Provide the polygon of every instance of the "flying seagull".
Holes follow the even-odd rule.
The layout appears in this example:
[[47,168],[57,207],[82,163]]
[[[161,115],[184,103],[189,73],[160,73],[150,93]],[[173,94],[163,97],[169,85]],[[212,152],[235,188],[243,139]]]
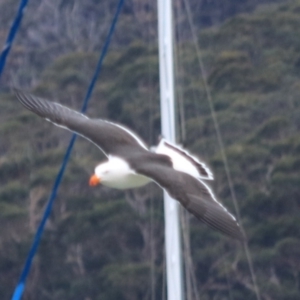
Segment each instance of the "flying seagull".
[[95,171],[89,182],[90,186],[95,186],[100,183],[111,188],[124,189],[139,187],[153,181],[168,192],[170,196],[178,201],[190,212],[207,225],[229,236],[242,241],[245,239],[244,235],[234,216],[217,200],[211,189],[203,180],[213,180],[213,174],[205,164],[180,147],[162,139],[154,151],[150,151],[143,141],[135,134],[124,126],[101,119],[91,119],[84,115],[60,104],[42,99],[20,90],[15,89],[15,93],[18,99],[24,107],[58,126],[77,133],[95,144],[108,157],[107,161],[96,166]]

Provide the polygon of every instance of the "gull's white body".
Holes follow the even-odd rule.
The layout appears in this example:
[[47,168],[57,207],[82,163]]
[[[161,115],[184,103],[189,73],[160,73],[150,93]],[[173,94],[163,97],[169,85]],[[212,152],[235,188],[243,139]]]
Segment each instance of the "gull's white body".
[[108,161],[104,163],[98,165],[95,169],[95,173],[101,180],[101,184],[112,188],[121,189],[135,188],[143,186],[152,181],[153,180],[149,178],[140,174],[135,173],[130,167],[126,161],[120,158],[110,155]]

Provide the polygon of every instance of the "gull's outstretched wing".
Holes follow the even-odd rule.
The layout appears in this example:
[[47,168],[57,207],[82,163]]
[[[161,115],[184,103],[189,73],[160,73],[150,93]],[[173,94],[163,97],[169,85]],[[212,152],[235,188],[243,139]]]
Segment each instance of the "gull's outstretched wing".
[[65,128],[78,134],[91,141],[95,144],[107,155],[109,154],[122,156],[126,155],[126,153],[134,151],[138,152],[140,151],[147,150],[147,148],[143,141],[126,127],[108,121],[97,119],[91,119],[84,115],[74,110],[68,108],[60,104],[42,99],[25,92],[15,89],[15,94],[24,107],[58,126]]
[[235,218],[228,212],[226,208],[217,201],[210,188],[206,184],[190,175],[183,172],[177,171],[171,167],[161,163],[159,160],[152,160],[149,164],[148,160],[139,160],[138,163],[131,162],[131,166],[135,169],[137,173],[150,177],[169,193],[169,195],[180,202],[184,207],[201,221],[205,223],[209,226],[227,235],[239,240],[244,240],[245,238]]

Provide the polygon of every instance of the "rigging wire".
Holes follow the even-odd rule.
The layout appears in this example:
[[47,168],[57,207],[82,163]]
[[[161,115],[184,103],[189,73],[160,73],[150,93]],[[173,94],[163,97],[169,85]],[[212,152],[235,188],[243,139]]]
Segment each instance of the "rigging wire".
[[[48,201],[43,217],[40,223],[37,231],[32,245],[23,269],[18,283],[14,291],[12,298],[12,300],[17,300],[21,299],[25,287],[25,283],[32,264],[33,258],[36,252],[47,220],[49,216],[55,199],[57,194],[58,189],[62,179],[74,145],[77,135],[73,134],[64,157],[62,164],[54,183],[51,194]],[[81,110],[82,114],[86,111],[91,95],[97,79],[101,70],[104,58],[106,55],[111,39],[113,33],[122,7],[125,0],[120,0],[110,28],[103,47],[93,76],[85,97]]]
[[[179,61],[180,53],[180,47],[176,44],[177,38],[180,34],[179,26],[176,26],[176,20],[178,23],[179,17],[179,9],[174,9],[174,16],[175,22],[173,22],[175,28],[174,33],[174,45],[173,49],[174,55],[174,79],[176,88],[175,89],[175,99],[177,103],[178,113],[176,116],[179,124],[176,129],[177,136],[176,141],[180,144],[184,144],[186,137],[186,126],[184,106],[182,84],[180,76],[181,72],[181,62]],[[185,283],[185,290],[186,300],[192,300],[192,285],[189,259],[190,255],[189,224],[189,220],[186,216],[184,211],[180,207],[179,212],[182,237],[182,243],[183,263]],[[175,6],[179,5],[180,0],[177,0]]]
[[[181,223],[183,250],[184,255],[185,259],[184,261],[185,271],[186,295],[187,300],[192,300],[192,295],[194,295],[194,299],[200,300],[200,297],[198,287],[196,280],[195,268],[193,267],[191,251],[190,240],[190,214],[186,211],[180,210]],[[180,136],[181,138],[180,143],[184,144],[186,137],[186,123],[184,106],[183,95],[182,79],[179,77],[182,72],[182,62],[180,58],[182,53],[179,45],[176,46],[178,47],[174,47],[175,65],[175,70],[176,90],[178,95],[179,96],[175,98],[178,100],[179,118],[181,123],[179,127],[181,129]],[[180,5],[181,1],[178,0],[176,7],[177,9],[175,10],[176,14],[177,23],[180,23],[181,19],[180,11]],[[176,26],[178,39],[180,42],[182,34],[180,30],[180,25]],[[196,100],[195,93],[193,90],[193,100],[195,107],[196,107]],[[196,116],[200,124],[200,117],[196,108],[196,110]]]
[[[175,87],[176,99],[178,103],[179,123],[179,127],[177,124],[176,132],[178,137],[180,138],[175,139],[180,143],[184,143],[186,138],[186,126],[185,114],[183,96],[183,91],[181,81],[182,81],[179,75],[177,74],[181,74],[181,70],[180,67],[181,65],[179,60],[180,52],[180,47],[174,47],[174,69],[175,73],[174,77]],[[179,30],[177,26],[176,25],[175,28],[175,33],[174,35],[176,36],[176,26],[177,27],[177,33],[179,36],[180,34]],[[178,19],[178,11],[177,14],[176,18]],[[176,38],[174,38],[174,41],[176,41]],[[179,130],[177,130],[178,127]]]
[[2,52],[0,56],[0,77],[1,77],[4,67],[5,67],[6,59],[9,53],[16,34],[20,26],[26,6],[27,6],[28,0],[21,0],[15,20],[13,22],[5,44],[2,50]]
[[233,300],[233,297],[230,283],[230,279],[228,273],[228,267],[226,263],[226,261],[224,261],[224,267],[226,271],[225,273],[226,275],[226,279],[227,287],[229,298],[229,300]]
[[155,300],[155,260],[154,253],[155,249],[154,244],[154,222],[153,213],[154,215],[153,204],[154,201],[153,192],[151,188],[150,195],[150,270],[151,296],[151,300]]
[[[150,246],[150,276],[151,296],[151,300],[155,300],[156,298],[155,287],[156,289],[155,266],[155,258],[154,254],[155,250],[154,235],[154,203],[153,186],[150,190],[149,204],[150,224],[149,232]],[[148,125],[149,130],[148,145],[150,145],[153,141],[153,118],[154,120],[153,113],[153,93],[151,93],[153,85],[153,79],[151,75],[151,59],[150,61],[151,52],[149,51],[150,47],[150,20],[147,20],[147,38],[148,60],[148,76],[147,80],[148,90],[148,100],[149,120],[148,118],[149,126]],[[150,0],[146,0],[148,7],[150,7]]]
[[[197,38],[192,18],[191,9],[189,4],[187,0],[183,0],[187,15],[192,35],[193,40],[196,50],[197,57],[207,96],[212,117],[217,136],[217,138],[221,152],[221,154],[228,182],[232,199],[236,213],[242,231],[245,235],[245,231],[241,222],[241,218],[237,198],[235,192],[227,158],[220,130],[219,125],[213,105],[212,97],[210,89],[207,81],[206,74],[204,66],[201,55],[201,52],[197,42]],[[261,300],[260,292],[257,283],[252,260],[247,242],[244,242],[243,244],[247,259],[252,279],[257,300]]]
[[181,217],[182,231],[184,251],[185,261],[185,266],[186,288],[186,295],[187,293],[186,299],[188,300],[192,300],[192,293],[193,291],[196,300],[200,300],[198,289],[195,280],[194,282],[195,276],[195,274],[194,269],[192,265],[192,261],[190,245],[190,227],[189,218],[190,216],[188,212],[186,211],[181,210]]
[[163,246],[163,255],[162,270],[163,274],[162,275],[163,279],[162,277],[162,295],[161,299],[164,300],[166,300],[166,292],[167,294],[166,287],[166,255],[165,244],[166,244],[164,241]]
[[181,208],[180,213],[181,221],[181,225],[183,241],[183,251],[184,259],[185,275],[186,295],[186,299],[188,300],[192,300],[192,288],[190,272],[190,259],[189,261],[190,255],[190,251],[189,228],[189,221],[184,211]]

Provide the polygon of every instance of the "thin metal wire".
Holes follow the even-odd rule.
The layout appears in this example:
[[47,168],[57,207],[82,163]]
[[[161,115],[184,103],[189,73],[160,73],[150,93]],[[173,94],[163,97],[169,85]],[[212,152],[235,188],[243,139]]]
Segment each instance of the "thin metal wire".
[[[186,296],[187,300],[192,300],[194,294],[194,299],[200,300],[198,286],[196,282],[195,270],[192,263],[192,259],[190,245],[190,233],[189,214],[185,209],[184,212],[181,208],[180,213],[181,221],[183,252],[184,256],[185,278]],[[177,95],[176,100],[178,101],[179,115],[180,126],[178,126],[180,130],[180,135],[178,134],[181,138],[179,141],[184,144],[186,137],[186,125],[184,105],[183,96],[183,90],[181,78],[179,77],[181,72],[182,62],[180,59],[181,55],[181,49],[177,43],[177,47],[174,46],[175,68],[176,91]],[[177,0],[176,10],[175,11],[176,15],[177,23],[180,22],[180,0]],[[180,26],[176,26],[177,34],[179,42],[181,35]],[[196,110],[197,118],[200,121],[198,114],[198,110]],[[195,102],[195,96],[194,98],[194,104]]]
[[[191,11],[190,6],[187,0],[183,0],[187,15],[192,35],[193,40],[196,50],[197,57],[198,61],[208,100],[214,125],[215,128],[223,162],[229,186],[232,199],[236,213],[242,232],[246,234],[241,221],[240,211],[234,188],[233,183],[225,150],[218,122],[214,108],[210,89],[207,81],[206,74],[200,50],[197,42],[197,38],[195,28],[193,23]],[[257,300],[261,299],[259,288],[257,284],[255,272],[254,271],[252,259],[247,242],[244,242],[243,244],[247,259],[252,279]]]
[[183,239],[184,241],[183,246],[184,244],[185,260],[186,272],[187,272],[186,276],[187,280],[187,300],[192,299],[192,294],[194,294],[194,299],[199,300],[200,300],[200,296],[194,267],[193,268],[192,260],[190,244],[190,235],[189,237],[190,230],[189,225],[189,220],[190,214],[186,211],[182,211],[181,209],[182,225]]
[[154,233],[153,226],[154,228],[153,222],[154,224],[153,215],[153,206],[154,199],[152,190],[151,189],[150,200],[150,267],[151,287],[151,300],[155,300],[155,269],[154,250],[155,252],[154,245]]
[[[155,259],[154,254],[155,250],[154,237],[154,203],[153,186],[150,190],[150,205],[149,209],[150,217],[150,227],[149,231],[150,231],[149,237],[150,241],[150,274],[151,296],[151,300],[156,300],[155,286],[156,282],[155,273]],[[148,66],[148,91],[147,96],[148,94],[149,123],[149,127],[148,125],[149,131],[148,144],[151,145],[153,138],[153,100],[153,96],[150,92],[151,87],[152,89],[153,83],[153,79],[151,78],[151,74],[150,70],[151,66],[151,62],[150,57],[151,53],[149,52],[150,46],[150,22],[148,22],[147,30]],[[146,0],[147,5],[150,6],[150,0]]]
[[[178,118],[176,113],[176,117],[179,121],[174,123],[176,123],[176,132],[178,137],[176,140],[180,143],[184,143],[184,142],[186,138],[186,126],[185,113],[183,97],[183,91],[180,76],[179,76],[181,72],[180,68],[181,64],[179,60],[180,52],[180,48],[178,47],[174,47],[174,69],[175,73],[174,78],[176,89],[175,87],[175,91],[176,97],[175,98],[178,103],[177,108],[178,106]],[[179,31],[177,28],[178,32],[178,36],[179,35]],[[178,122],[179,124],[178,126],[177,124]],[[178,127],[179,130],[177,130]]]
[[[65,155],[60,169],[54,183],[53,188],[42,219],[37,231],[22,272],[18,283],[16,287],[13,295],[11,300],[17,300],[21,299],[25,286],[26,280],[30,270],[34,256],[35,256],[46,222],[51,212],[52,207],[55,199],[68,162],[77,136],[76,134],[73,134]],[[81,112],[85,112],[88,104],[95,84],[101,69],[103,61],[108,49],[109,44],[117,22],[124,0],[120,0],[114,17],[108,34],[97,65],[96,69],[90,84],[82,107]]]
[[225,271],[226,277],[227,288],[228,290],[229,300],[233,300],[233,297],[230,283],[230,279],[228,273],[228,267],[226,263],[226,261],[224,261],[224,266],[226,273]]
[[13,42],[17,32],[20,26],[24,12],[28,2],[28,0],[21,0],[20,3],[17,14],[14,20],[4,46],[0,56],[0,78],[4,68],[5,67],[6,59],[9,53]]
[[[184,97],[183,91],[183,87],[181,75],[182,71],[181,66],[182,68],[182,63],[180,60],[181,54],[181,50],[180,45],[179,47],[177,43],[177,47],[174,47],[175,61],[175,75],[176,85],[177,97],[174,99],[178,99],[178,107],[180,124],[181,134],[181,138],[180,143],[184,143],[186,139],[186,125],[185,110],[183,97]],[[178,9],[180,6],[180,0],[177,0],[176,10],[176,17],[179,24],[180,21],[180,9]],[[176,26],[178,38],[181,36],[181,30],[180,25]],[[176,24],[176,22],[173,23]]]
[[166,259],[165,242],[163,246],[164,251],[163,255],[162,272],[163,272],[162,277],[163,275],[162,282],[162,300],[166,300]]

